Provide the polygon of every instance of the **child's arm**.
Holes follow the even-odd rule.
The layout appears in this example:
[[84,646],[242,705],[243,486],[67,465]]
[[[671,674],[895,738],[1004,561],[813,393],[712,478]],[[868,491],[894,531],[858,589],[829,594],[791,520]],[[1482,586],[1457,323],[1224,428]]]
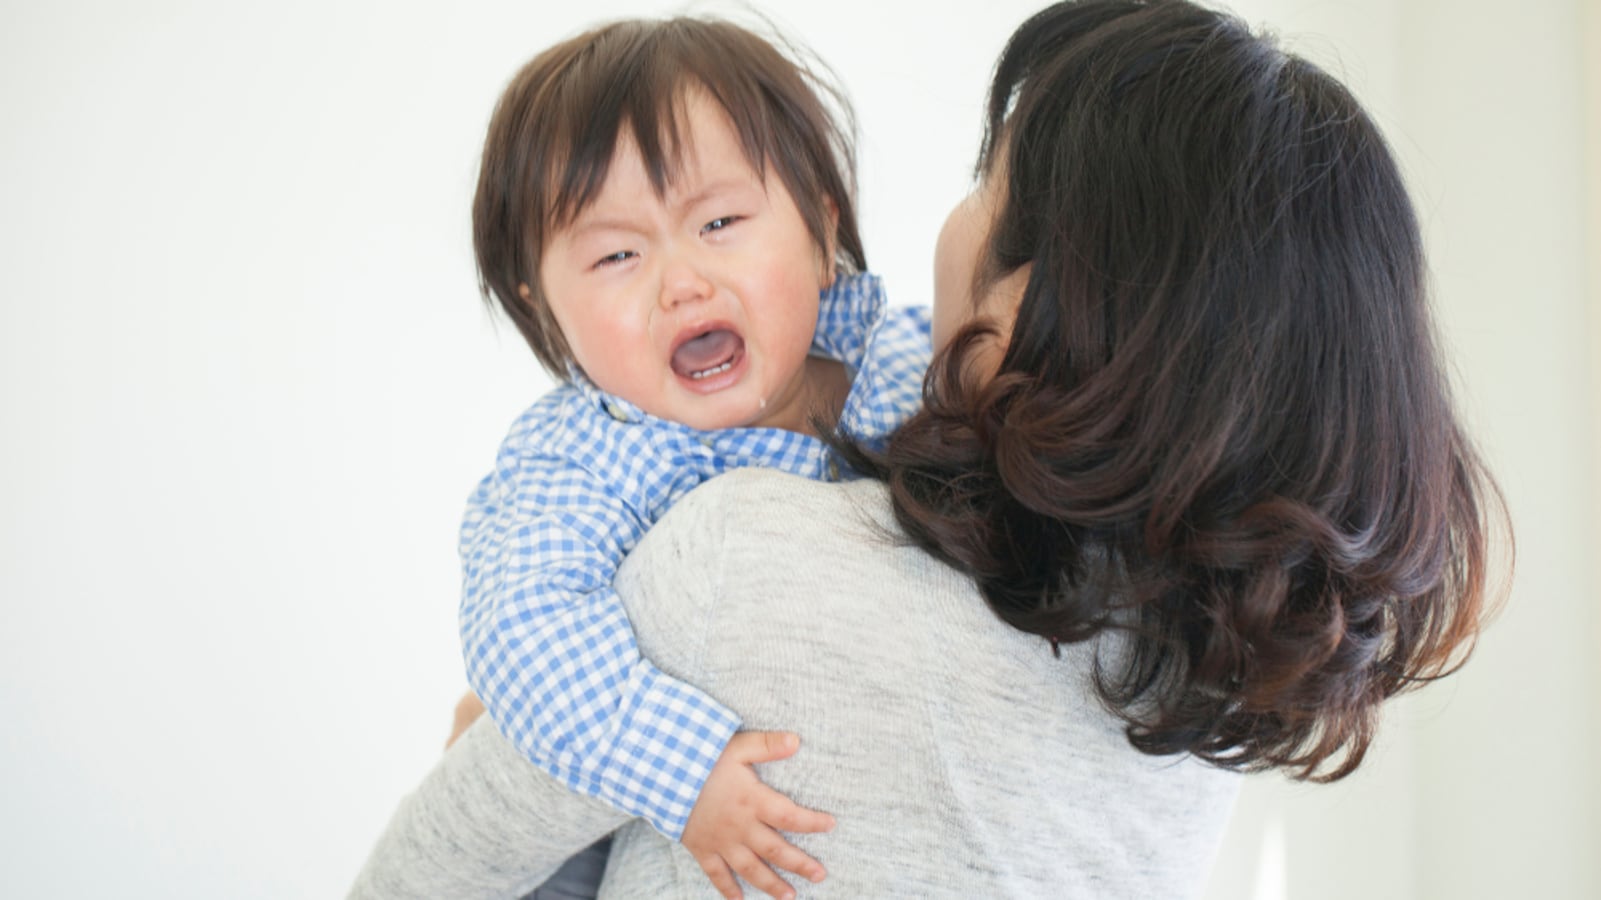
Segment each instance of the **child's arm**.
[[[767,863],[809,875],[822,867],[778,836],[775,827],[822,831],[832,820],[802,808],[760,784],[748,764],[766,758],[739,751],[747,739],[729,743],[739,718],[701,691],[664,673],[639,655],[625,611],[611,584],[621,558],[635,545],[648,525],[591,474],[569,462],[506,451],[472,498],[462,532],[464,575],[462,634],[469,678],[498,727],[528,759],[577,792],[600,798],[627,814],[643,817],[666,836],[681,840],[692,809],[703,809],[697,855],[715,853],[755,885],[789,893]],[[696,804],[705,784],[716,798],[707,806]],[[739,891],[727,874],[722,890]]]
[[[707,779],[686,826],[682,842],[725,898],[742,896],[730,869],[773,897],[788,898],[794,894],[769,866],[778,866],[819,883],[827,874],[821,865],[779,836],[776,831],[817,832],[832,830],[833,817],[801,807],[763,784],[751,769],[751,764],[791,757],[799,745],[796,735],[774,732],[744,732],[733,737]],[[469,692],[458,701],[446,747],[454,743],[485,710],[477,695]]]
[[[640,656],[624,609],[611,584],[618,565],[649,525],[594,475],[571,462],[507,448],[470,500],[462,529],[464,584],[460,626],[468,679],[495,723],[525,757],[575,791],[598,798],[678,839],[704,780],[739,723],[736,715],[696,688],[668,676]],[[538,446],[538,435],[523,435],[521,446]]]

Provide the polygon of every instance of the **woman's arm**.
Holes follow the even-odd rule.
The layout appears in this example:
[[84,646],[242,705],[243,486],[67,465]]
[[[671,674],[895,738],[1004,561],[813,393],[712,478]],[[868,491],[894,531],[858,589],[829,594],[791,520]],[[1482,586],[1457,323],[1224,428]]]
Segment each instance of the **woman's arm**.
[[627,821],[626,817],[601,801],[574,793],[526,761],[482,716],[451,747],[415,792],[404,800],[372,852],[349,895],[351,900],[495,896],[520,897],[544,881],[563,861]]

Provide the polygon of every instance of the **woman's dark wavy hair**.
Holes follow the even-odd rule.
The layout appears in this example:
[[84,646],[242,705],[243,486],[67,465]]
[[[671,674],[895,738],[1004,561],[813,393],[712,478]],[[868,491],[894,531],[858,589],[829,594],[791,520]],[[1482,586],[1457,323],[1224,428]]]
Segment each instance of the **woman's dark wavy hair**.
[[974,293],[1031,264],[1011,340],[993,380],[972,379],[969,357],[986,329],[969,325],[937,359],[925,385],[925,408],[893,436],[882,455],[855,454],[856,465],[889,482],[899,522],[922,548],[972,574],[994,612],[1011,625],[1061,644],[1127,629],[1127,651],[1099,656],[1095,683],[1105,705],[1125,720],[1132,745],[1149,754],[1187,752],[1221,766],[1251,770],[1282,767],[1299,779],[1334,780],[1355,770],[1374,736],[1381,700],[1461,666],[1488,610],[1488,534],[1506,519],[1499,495],[1455,417],[1428,313],[1420,232],[1398,168],[1377,128],[1344,86],[1311,64],[1279,50],[1230,17],[1183,2],[1092,0],[1054,4],[1018,28],[997,64],[979,173],[1004,178],[1004,197]]

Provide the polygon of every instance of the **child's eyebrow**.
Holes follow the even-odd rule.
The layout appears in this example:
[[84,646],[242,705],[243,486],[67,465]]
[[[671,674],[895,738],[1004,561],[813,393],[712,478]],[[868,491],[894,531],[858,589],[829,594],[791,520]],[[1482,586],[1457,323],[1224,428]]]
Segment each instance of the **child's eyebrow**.
[[730,177],[717,179],[700,186],[692,193],[675,199],[674,206],[682,210],[687,210],[717,196],[747,189],[754,185],[760,186],[760,182],[753,178],[734,178]]
[[627,219],[610,217],[594,217],[581,214],[573,223],[570,229],[573,236],[580,236],[591,232],[612,231],[632,231],[637,230],[639,226],[634,222]]

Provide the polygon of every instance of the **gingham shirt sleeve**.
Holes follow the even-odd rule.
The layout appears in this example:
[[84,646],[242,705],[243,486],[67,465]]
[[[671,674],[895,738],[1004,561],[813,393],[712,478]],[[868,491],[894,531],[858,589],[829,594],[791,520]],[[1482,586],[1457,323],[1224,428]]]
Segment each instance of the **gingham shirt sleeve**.
[[468,678],[500,730],[533,762],[575,791],[600,798],[627,814],[642,817],[667,836],[677,841],[708,773],[741,720],[701,691],[666,675],[639,654],[632,629],[612,583],[619,562],[650,525],[619,499],[609,485],[574,462],[503,450],[499,463],[471,497],[462,531],[464,586],[461,627]]

